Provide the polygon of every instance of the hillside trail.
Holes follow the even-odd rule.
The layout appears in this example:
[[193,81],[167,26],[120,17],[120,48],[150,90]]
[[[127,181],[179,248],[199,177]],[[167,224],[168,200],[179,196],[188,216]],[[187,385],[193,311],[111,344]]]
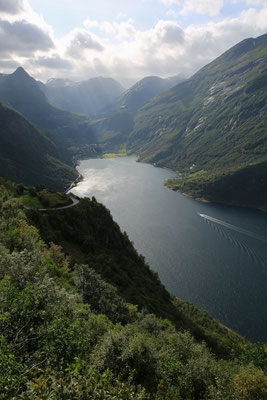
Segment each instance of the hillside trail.
[[70,193],[69,197],[72,201],[72,204],[66,205],[66,206],[50,208],[39,208],[36,210],[41,211],[48,211],[52,210],[54,211],[61,210],[73,207],[77,205],[78,203],[79,205],[80,200],[77,199],[71,194]]
[[[43,212],[53,210],[51,211],[56,211],[65,209],[73,207],[79,204],[80,200],[75,198],[71,193],[69,196],[70,200],[71,198],[72,203],[68,205],[60,207],[48,208],[36,208],[37,211],[41,211]],[[28,206],[24,205],[23,206],[24,208],[28,210],[31,210],[32,208]]]

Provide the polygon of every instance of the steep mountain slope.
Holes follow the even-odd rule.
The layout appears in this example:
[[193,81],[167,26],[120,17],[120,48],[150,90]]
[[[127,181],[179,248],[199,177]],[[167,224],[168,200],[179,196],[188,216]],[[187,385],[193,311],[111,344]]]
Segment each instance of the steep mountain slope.
[[132,131],[134,126],[134,122],[133,115],[129,112],[123,110],[116,112],[112,113],[102,118],[91,121],[91,127],[94,132],[98,142],[103,152],[107,152],[111,151],[112,153],[117,152],[124,148],[127,141],[129,135]]
[[75,145],[95,143],[94,135],[88,124],[88,120],[84,117],[79,116],[66,111],[60,110],[51,105],[35,80],[26,73],[20,66],[13,74],[6,75],[2,75],[0,81],[0,99],[10,106],[22,113],[27,118],[42,128],[46,130],[48,135],[61,147],[61,152],[65,154],[68,147]]
[[[191,78],[158,97],[150,103],[143,107],[136,117],[134,130],[130,137],[128,147],[132,151],[137,152],[142,160],[154,163],[160,166],[166,166],[177,170],[181,173],[194,173],[201,171],[202,181],[209,185],[209,178],[210,171],[227,174],[229,169],[244,168],[251,164],[265,162],[267,157],[267,34],[255,39],[247,39],[238,44],[201,70]],[[231,189],[233,200],[237,196],[230,180],[227,187]],[[186,180],[188,175],[181,175],[178,182]],[[215,194],[209,198],[219,200]],[[265,188],[267,183],[265,178],[264,183]]]
[[[134,125],[134,116],[140,108],[158,94],[168,90],[176,84],[184,79],[181,75],[165,79],[154,76],[147,77],[139,81],[120,97],[118,101],[113,103],[106,111],[106,115],[91,122],[92,129],[93,129],[98,142],[104,152],[108,152],[117,153],[124,149],[129,135],[133,129]],[[67,80],[66,85],[70,84]]]
[[[171,400],[266,399],[267,389],[266,366],[266,346],[249,343],[224,327],[200,310],[171,296],[136,252],[126,234],[122,234],[106,208],[92,199],[82,199],[77,206],[67,210],[39,212],[20,208],[21,187],[0,178],[0,333],[0,398],[7,400],[65,399],[74,400]],[[50,237],[56,240],[64,237],[66,248],[75,250],[74,261],[64,254],[60,246],[51,242]],[[78,250],[88,258],[73,266]],[[41,224],[41,233],[32,224],[32,220]],[[169,314],[175,325],[163,317]],[[154,310],[161,319],[150,312]],[[129,298],[137,302],[129,304]],[[207,341],[195,340],[194,336]],[[108,282],[116,283],[117,288]]]
[[30,185],[43,184],[53,188],[61,189],[62,190],[78,177],[77,171],[58,160],[59,155],[55,145],[43,133],[24,118],[23,116],[12,109],[0,103],[0,174],[6,178],[13,181]]
[[128,90],[122,97],[119,102],[119,108],[125,110],[129,112],[134,113],[151,100],[155,96],[168,90],[183,80],[183,78],[179,76],[171,78],[165,79],[155,76],[148,76],[139,81]]
[[40,87],[52,104],[65,110],[89,115],[101,113],[111,104],[116,101],[119,96],[124,92],[124,88],[120,84],[120,83],[111,78],[97,77],[98,78],[93,78],[86,81],[74,83],[69,80],[59,79],[52,79],[48,81],[46,85],[40,85]]
[[[73,263],[86,263],[111,284],[115,286],[125,301],[138,305],[139,309],[145,309],[162,318],[167,318],[175,324],[178,329],[188,329],[197,340],[204,340],[219,356],[229,358],[229,348],[233,345],[238,347],[244,340],[232,331],[226,329],[207,314],[172,296],[161,283],[158,277],[145,262],[143,257],[138,255],[130,242],[126,233],[122,234],[119,227],[114,221],[108,210],[94,199],[83,198],[77,206],[57,212],[49,211],[42,213],[35,210],[28,210],[26,213],[31,224],[38,228],[44,241],[48,244],[52,241],[62,246],[65,252],[71,255]],[[194,323],[198,318],[198,324]]]

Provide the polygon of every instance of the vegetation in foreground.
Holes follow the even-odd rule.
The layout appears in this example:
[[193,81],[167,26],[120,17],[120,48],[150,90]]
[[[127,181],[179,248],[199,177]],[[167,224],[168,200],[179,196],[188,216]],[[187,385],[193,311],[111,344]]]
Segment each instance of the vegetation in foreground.
[[32,209],[47,208],[57,208],[67,206],[73,203],[69,196],[60,192],[55,191],[50,189],[50,190],[44,188],[43,185],[37,185],[36,188],[30,187],[26,187],[21,184],[17,186],[18,190],[17,191],[20,195],[20,199],[23,205],[28,208]]
[[[28,211],[28,218],[17,195],[17,186],[1,180],[0,198],[0,399],[59,399],[110,400],[114,399],[195,400],[250,400],[267,398],[267,382],[266,345],[259,346],[250,344],[223,328],[219,331],[218,323],[208,316],[170,296],[134,249],[126,235],[122,234],[107,210],[93,199],[83,199],[76,207],[60,212],[48,212],[39,220],[37,211]],[[186,315],[188,324],[194,320],[201,329],[216,333],[218,342],[225,343],[224,357],[203,340],[196,340],[191,329],[185,327]],[[177,307],[180,318],[172,322],[160,315],[169,313],[167,304],[172,304],[173,310]],[[62,239],[69,254],[65,254],[57,243],[43,241],[54,233],[55,242]],[[42,223],[42,235],[29,221],[29,213],[31,218]],[[57,221],[58,232],[51,223],[52,214]],[[79,221],[81,216],[84,225],[81,236]],[[157,304],[157,316],[150,310]],[[74,262],[78,257],[84,258],[80,263]],[[137,280],[140,272],[144,273],[141,280]],[[137,300],[130,304],[129,297]],[[109,282],[116,281],[116,287]],[[62,236],[66,228],[67,234]]]

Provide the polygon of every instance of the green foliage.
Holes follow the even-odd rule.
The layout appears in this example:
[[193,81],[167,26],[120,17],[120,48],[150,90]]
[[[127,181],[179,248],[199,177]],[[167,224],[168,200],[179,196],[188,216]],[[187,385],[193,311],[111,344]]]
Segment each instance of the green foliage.
[[127,152],[125,146],[123,146],[117,151],[119,152],[113,153],[104,153],[102,156],[102,158],[110,158],[119,157],[123,157],[127,156]]
[[229,168],[223,172],[219,171],[215,171],[203,174],[197,174],[199,173],[185,175],[184,177],[176,178],[166,181],[165,184],[172,189],[181,191],[198,198],[204,198],[211,201],[222,202],[228,204],[239,205],[267,210],[266,204],[267,188],[266,175],[267,177],[267,161],[234,168]]
[[267,378],[262,371],[254,367],[252,363],[247,366],[241,367],[239,372],[234,378],[234,385],[236,398],[242,400],[267,400]]
[[[203,313],[196,308],[193,314],[183,302],[179,302],[167,292],[155,273],[149,269],[142,256],[139,256],[126,235],[121,233],[119,228],[112,219],[108,210],[94,200],[82,199],[78,205],[70,209],[63,210],[59,213],[38,213],[33,210],[26,211],[32,224],[36,225],[47,243],[52,241],[61,245],[65,251],[72,256],[71,269],[75,263],[86,264],[80,267],[80,276],[77,282],[81,294],[85,301],[90,302],[89,298],[86,300],[86,289],[97,304],[101,295],[102,286],[109,287],[103,284],[103,280],[116,287],[119,294],[125,302],[137,305],[139,310],[144,309],[162,318],[167,318],[174,323],[180,329],[189,329],[197,340],[205,340],[216,354],[228,358],[232,356],[232,349],[235,348],[237,353],[241,351],[243,341],[235,334],[224,328],[217,322],[208,316],[203,317]],[[106,297],[94,308],[95,312],[105,312],[113,322],[117,322],[116,311],[123,322],[136,317],[125,312],[124,305],[121,309],[120,302],[109,300],[117,297],[111,288]],[[88,265],[100,275],[101,279],[97,278],[92,273],[85,265]]]
[[[6,188],[1,187],[0,220],[0,400],[28,399],[125,400],[260,400],[266,399],[266,347],[245,343],[236,335],[226,330],[205,313],[169,295],[132,246],[126,234],[122,234],[107,210],[95,201],[84,200],[76,207],[57,213],[38,213],[32,210],[26,212],[42,226],[46,240],[54,232],[55,237],[71,250],[73,258],[80,246],[79,256],[95,260],[94,270],[84,263],[77,264],[72,271],[73,263],[59,244],[43,242],[37,229],[29,225],[20,204]],[[156,308],[158,316],[170,316],[174,323],[146,312]],[[109,282],[113,279],[112,269],[114,269],[116,288],[104,280],[106,267]],[[125,303],[126,297],[136,299],[139,306]],[[125,273],[119,280],[115,269]],[[101,271],[101,275],[95,272],[95,265]],[[220,355],[231,360],[227,361],[220,359]],[[212,353],[211,348],[216,350],[217,356]],[[54,221],[57,230],[51,222],[50,218]],[[84,243],[91,245],[88,250]],[[138,291],[142,297],[138,301]],[[191,332],[183,330],[188,327]]]
[[53,190],[44,190],[42,189],[39,191],[33,188],[29,188],[28,190],[24,189],[24,194],[20,198],[23,205],[29,208],[37,209],[42,208],[52,208],[63,207],[72,204],[72,201],[69,196]]
[[25,205],[26,207],[35,208],[42,208],[43,206],[43,205],[37,197],[33,197],[32,195],[28,194],[23,194],[25,195],[21,196],[21,200],[24,206]]
[[108,370],[101,374],[95,370],[89,369],[79,358],[75,358],[75,361],[62,373],[55,374],[55,372],[48,369],[44,371],[28,383],[28,387],[26,392],[20,396],[20,399],[29,400],[52,400],[56,399],[77,400],[149,400],[149,397],[141,387],[135,387],[130,381],[126,382],[113,381]]
[[163,79],[159,77],[155,76],[149,76],[142,79],[132,86],[122,97],[119,104],[121,109],[122,108],[134,114],[140,109],[154,97],[166,91],[184,79],[178,77],[174,80],[168,79]]
[[103,371],[109,368],[114,378],[121,380],[126,380],[131,377],[136,384],[140,384],[150,391],[155,389],[157,381],[156,370],[156,360],[157,356],[153,345],[153,341],[148,335],[141,331],[134,325],[129,324],[125,327],[118,326],[113,331],[109,332],[105,335],[93,354],[93,364],[98,370]]
[[37,192],[38,197],[42,204],[46,207],[54,208],[66,206],[72,203],[71,199],[66,195],[62,194],[61,192],[57,192],[52,190],[45,190]]
[[117,290],[111,285],[102,280],[100,276],[94,270],[89,268],[88,265],[76,265],[75,268],[76,285],[78,290],[81,294],[83,301],[90,304],[92,311],[97,314],[106,314],[112,322],[125,322],[130,319],[129,312],[127,307],[117,293]]
[[54,143],[39,129],[14,110],[0,103],[0,151],[1,173],[5,178],[10,179],[18,183],[22,183],[30,185],[35,185],[41,182],[50,187],[57,188],[62,190],[77,178],[77,171],[58,159],[63,157],[59,153]]
[[7,342],[3,335],[0,338],[0,399],[2,400],[13,397],[18,393],[24,388],[27,381],[27,378],[24,373],[25,371],[25,366],[16,360],[15,356],[12,352],[11,347]]
[[133,130],[134,126],[133,116],[128,112],[122,111],[106,116],[108,117],[98,120],[92,121],[91,123],[92,129],[94,129],[97,139],[98,143],[100,143],[102,150],[107,153],[121,153],[121,149],[125,149],[125,144],[130,133]]

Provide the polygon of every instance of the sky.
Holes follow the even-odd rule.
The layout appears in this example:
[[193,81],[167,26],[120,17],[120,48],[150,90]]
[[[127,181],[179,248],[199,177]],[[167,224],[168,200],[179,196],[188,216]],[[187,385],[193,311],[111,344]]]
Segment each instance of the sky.
[[51,78],[66,78],[79,81],[98,76],[112,77],[122,83],[126,88],[145,76],[156,75],[164,78],[181,74],[189,77],[231,47],[246,38],[259,36],[267,32],[267,0],[93,0],[0,0],[0,73],[11,73],[20,65],[32,76],[44,82]]

